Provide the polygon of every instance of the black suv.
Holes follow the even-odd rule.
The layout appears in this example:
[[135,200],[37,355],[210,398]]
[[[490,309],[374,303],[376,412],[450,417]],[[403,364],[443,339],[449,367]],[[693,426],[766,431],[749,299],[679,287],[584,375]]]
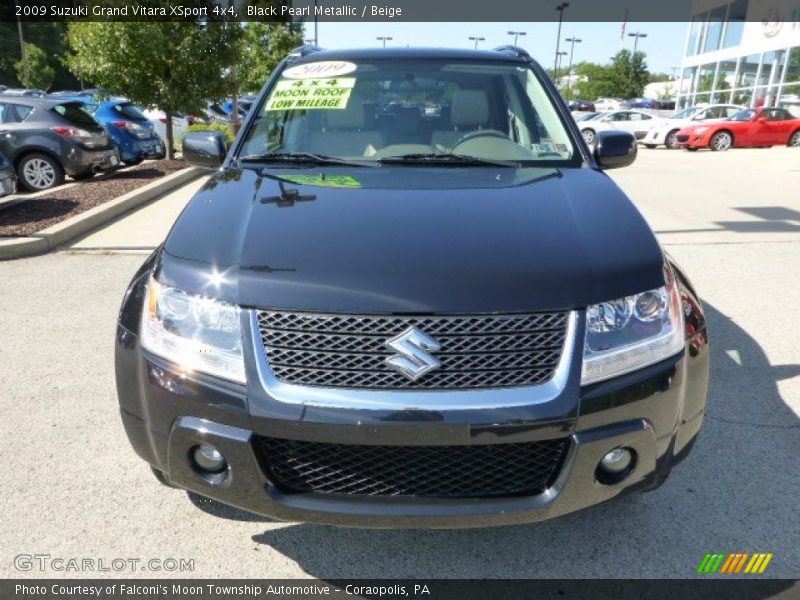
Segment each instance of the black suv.
[[0,151],[7,156],[14,166],[21,186],[28,190],[41,191],[63,183],[65,174],[77,179],[89,178],[97,171],[112,169],[119,165],[119,158],[102,126],[78,102],[0,95]]
[[683,273],[663,251],[641,214],[602,169],[629,165],[637,155],[633,135],[614,131],[601,133],[590,152],[546,72],[523,51],[509,46],[490,51],[395,49],[328,51],[302,46],[278,67],[259,95],[230,151],[219,133],[191,132],[183,144],[187,160],[216,170],[180,216],[163,245],[141,266],[125,295],[117,327],[116,370],[121,415],[131,444],[162,482],[278,519],[378,527],[462,527],[543,520],[605,501],[625,491],[655,489],[691,447],[703,421],[709,366],[708,343],[702,305]]

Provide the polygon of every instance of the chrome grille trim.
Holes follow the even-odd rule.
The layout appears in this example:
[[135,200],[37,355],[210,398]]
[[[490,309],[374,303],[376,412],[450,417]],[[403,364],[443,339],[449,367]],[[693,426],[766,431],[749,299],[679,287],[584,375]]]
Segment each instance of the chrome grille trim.
[[326,387],[282,382],[276,377],[268,360],[263,343],[257,310],[249,310],[250,325],[249,334],[259,378],[263,387],[272,399],[281,402],[300,405],[360,409],[411,410],[415,409],[434,410],[448,410],[479,409],[535,405],[551,401],[561,393],[565,387],[573,364],[578,316],[576,311],[565,313],[564,339],[557,365],[550,378],[541,384],[490,388],[442,389],[411,388],[395,389],[377,389]]

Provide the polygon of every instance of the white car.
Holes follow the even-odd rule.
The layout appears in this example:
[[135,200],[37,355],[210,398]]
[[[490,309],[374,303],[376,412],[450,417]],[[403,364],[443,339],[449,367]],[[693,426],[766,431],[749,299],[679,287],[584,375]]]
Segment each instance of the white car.
[[678,112],[669,118],[661,120],[657,127],[653,127],[641,141],[647,148],[654,148],[660,145],[664,145],[668,148],[673,149],[679,148],[675,136],[680,129],[696,123],[710,123],[727,119],[744,107],[730,104],[714,104],[710,105],[688,107]]
[[[149,109],[142,111],[148,120],[152,122],[156,131],[161,138],[166,143],[167,139],[166,132],[166,125],[167,121],[165,112],[158,109]],[[173,137],[174,143],[179,147],[187,131],[189,124],[186,117],[172,116]]]
[[595,110],[599,112],[607,112],[623,110],[629,108],[629,103],[621,99],[615,98],[599,98],[594,102]]
[[644,139],[651,127],[661,122],[659,118],[646,112],[638,110],[622,110],[604,114],[600,113],[595,117],[578,122],[579,129],[588,145],[594,144],[597,133],[601,131],[616,130],[628,131],[633,134],[637,140]]

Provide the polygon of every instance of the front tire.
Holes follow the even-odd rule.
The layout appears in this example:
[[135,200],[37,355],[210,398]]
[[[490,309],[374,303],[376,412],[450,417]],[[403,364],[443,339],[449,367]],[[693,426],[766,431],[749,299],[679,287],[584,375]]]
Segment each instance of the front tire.
[[593,145],[596,139],[596,135],[594,130],[587,128],[580,131],[587,145]]
[[789,140],[788,145],[790,147],[800,147],[800,130],[796,130],[791,136]]
[[678,129],[670,131],[667,135],[665,139],[665,146],[669,149],[678,149],[679,147],[676,137]]
[[36,192],[46,190],[62,184],[64,180],[64,171],[58,161],[48,155],[39,153],[32,153],[22,158],[17,167],[17,174],[21,185],[25,190]]
[[710,141],[709,146],[712,151],[728,151],[733,145],[733,138],[730,132],[726,131],[719,131],[712,136]]

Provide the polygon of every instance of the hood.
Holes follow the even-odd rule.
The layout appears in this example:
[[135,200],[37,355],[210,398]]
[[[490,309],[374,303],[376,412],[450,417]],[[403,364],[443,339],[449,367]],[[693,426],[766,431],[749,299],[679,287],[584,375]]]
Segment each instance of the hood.
[[343,169],[339,168],[270,170],[270,177],[252,169],[232,169],[214,175],[192,200],[172,228],[160,257],[157,276],[164,283],[247,306],[333,312],[515,312],[578,308],[663,285],[663,255],[650,228],[626,196],[604,173],[590,169],[419,168],[393,167]]

